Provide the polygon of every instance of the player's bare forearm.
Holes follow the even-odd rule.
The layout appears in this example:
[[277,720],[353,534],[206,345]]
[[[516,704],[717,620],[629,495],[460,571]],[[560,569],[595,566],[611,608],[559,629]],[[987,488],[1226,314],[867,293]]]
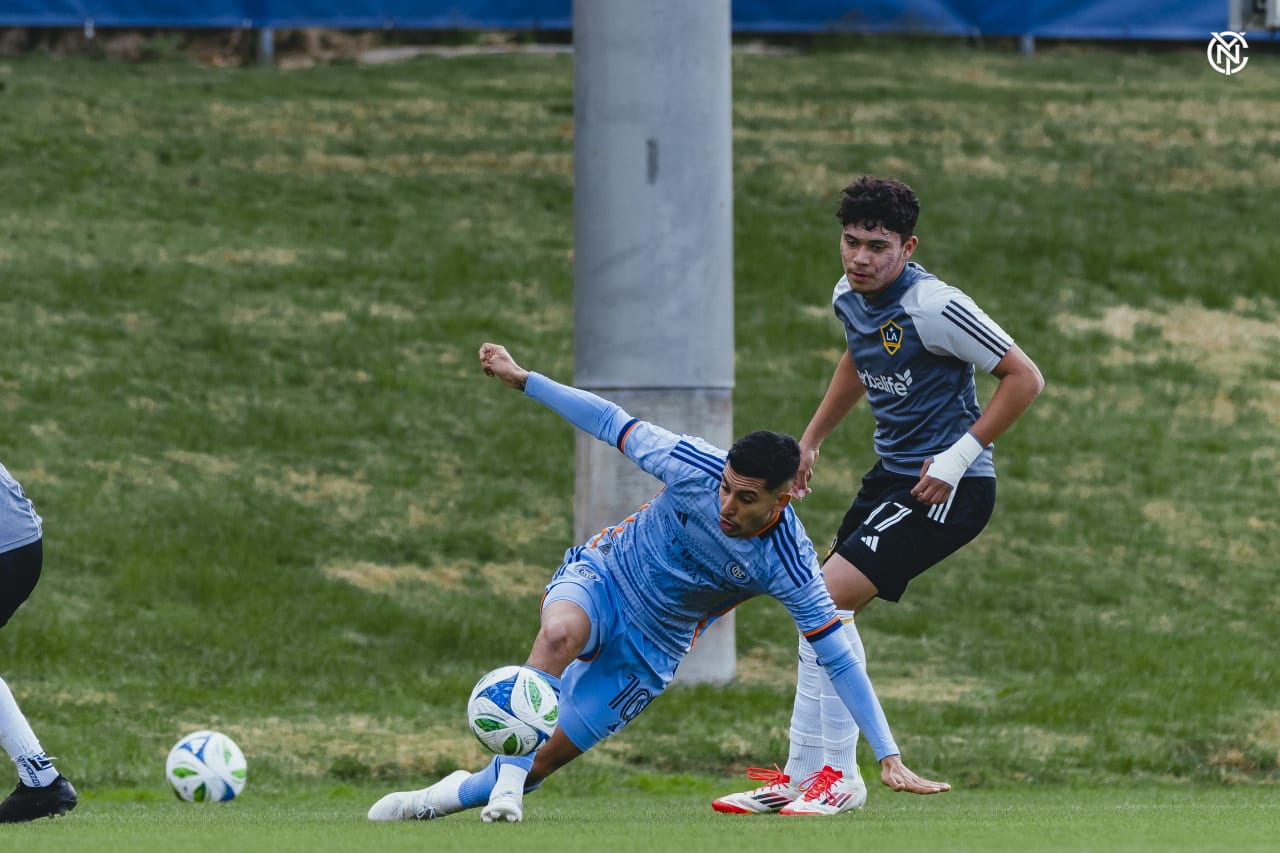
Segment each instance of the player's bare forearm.
[[1012,426],[1017,419],[1025,412],[1044,387],[1044,380],[1036,364],[1015,344],[993,369],[991,373],[1000,380],[983,413],[970,429],[983,445],[989,445]]
[[800,444],[812,447],[818,447],[864,395],[866,390],[847,349],[838,361],[827,390],[804,432]]
[[523,392],[530,372],[517,364],[504,346],[486,342],[480,347],[479,358],[482,368],[487,376],[496,376],[509,387]]
[[[968,430],[981,448],[988,446],[1007,430],[1028,408],[1044,387],[1044,381],[1037,365],[1015,344],[997,364],[992,372],[1000,381],[985,410]],[[936,505],[946,502],[954,487],[944,480],[929,475],[935,458],[931,457],[923,464],[920,478],[910,494],[925,505]]]
[[837,364],[828,388],[800,440],[801,460],[796,482],[792,489],[793,498],[802,498],[810,491],[808,484],[812,475],[812,469],[818,458],[820,446],[840,422],[864,395],[866,390],[847,349]]
[[949,783],[924,779],[905,766],[898,755],[885,756],[881,763],[882,770],[881,777],[883,784],[895,791],[901,791],[925,795],[940,793],[951,790]]

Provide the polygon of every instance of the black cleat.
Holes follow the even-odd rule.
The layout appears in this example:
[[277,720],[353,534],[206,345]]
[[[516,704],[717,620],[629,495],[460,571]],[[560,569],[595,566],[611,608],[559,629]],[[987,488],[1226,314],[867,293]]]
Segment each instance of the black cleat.
[[40,818],[64,815],[77,805],[77,794],[71,783],[60,774],[51,785],[44,787],[30,787],[20,783],[11,795],[0,804],[0,823],[11,823],[31,821]]

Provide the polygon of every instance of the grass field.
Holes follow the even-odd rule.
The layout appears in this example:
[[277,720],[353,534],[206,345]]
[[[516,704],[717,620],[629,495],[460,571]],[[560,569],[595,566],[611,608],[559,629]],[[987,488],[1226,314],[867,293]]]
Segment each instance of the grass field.
[[[505,341],[528,365],[565,380],[572,375],[572,65],[568,55],[481,56],[280,72],[167,63],[135,65],[35,55],[0,59],[0,381],[0,458],[22,481],[46,520],[46,577],[0,638],[0,667],[59,766],[86,792],[86,807],[65,822],[12,830],[49,839],[163,837],[203,820],[244,838],[297,814],[275,850],[328,838],[362,813],[369,796],[483,760],[460,720],[465,693],[483,670],[523,658],[536,626],[536,600],[571,537],[572,433],[552,416],[481,380],[472,358],[482,339]],[[1280,600],[1275,587],[1280,409],[1280,303],[1274,223],[1280,220],[1280,84],[1266,52],[1231,79],[1211,72],[1200,49],[1058,47],[1030,56],[945,42],[874,39],[794,53],[734,55],[736,428],[802,431],[843,342],[826,303],[839,272],[833,211],[840,186],[861,172],[896,174],[923,197],[918,261],[975,297],[1041,365],[1049,387],[999,448],[1000,506],[983,537],[914,585],[902,605],[875,604],[860,620],[874,679],[910,765],[958,788],[942,799],[874,798],[856,826],[802,830],[845,837],[915,830],[978,847],[1007,828],[1059,847],[1186,837],[1243,849],[1264,835],[1280,770]],[[675,688],[619,737],[552,781],[525,829],[569,821],[647,825],[659,799],[610,795],[611,783],[732,774],[783,758],[794,671],[794,627],[776,604],[751,601],[738,612],[739,678],[726,689]],[[224,815],[184,812],[162,796],[163,754],[182,733],[211,725],[232,734],[250,757],[250,796]],[[828,441],[802,516],[817,541],[830,536],[872,455],[865,410]],[[704,801],[737,779],[652,794],[685,810],[676,832],[724,838]],[[355,827],[351,843],[421,844],[420,827]],[[478,843],[451,826],[448,843]]]
[[1061,788],[958,792],[925,800],[874,790],[865,809],[831,820],[800,820],[769,816],[717,816],[705,803],[719,788],[686,777],[677,783],[663,782],[658,790],[642,785],[625,785],[621,791],[584,797],[572,791],[532,795],[526,804],[537,802],[521,825],[484,825],[474,812],[424,824],[371,824],[362,819],[368,800],[351,789],[307,793],[286,801],[250,799],[206,810],[169,802],[91,802],[92,808],[65,820],[4,828],[7,842],[36,845],[53,853],[157,853],[168,850],[209,848],[308,853],[364,849],[387,851],[459,851],[507,853],[513,844],[574,852],[688,849],[759,849],[795,853],[839,845],[907,851],[1036,851],[1095,850],[1144,852],[1228,850],[1245,852],[1273,850],[1280,807],[1272,790],[1151,786],[1139,789]]

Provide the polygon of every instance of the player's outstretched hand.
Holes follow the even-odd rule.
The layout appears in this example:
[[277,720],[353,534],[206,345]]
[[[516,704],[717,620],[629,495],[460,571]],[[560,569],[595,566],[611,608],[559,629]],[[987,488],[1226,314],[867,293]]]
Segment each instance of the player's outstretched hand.
[[808,485],[812,476],[812,469],[819,455],[819,447],[808,448],[801,444],[801,455],[799,468],[794,482],[790,491],[791,496],[797,500],[801,500],[812,491]]
[[882,770],[881,777],[884,784],[895,791],[904,791],[923,795],[934,794],[949,791],[951,787],[948,783],[928,780],[919,776],[904,765],[899,756],[886,756],[881,763]]
[[485,342],[479,349],[479,358],[482,368],[487,376],[495,376],[502,380],[508,387],[523,391],[525,387],[529,372],[517,364],[503,345]]

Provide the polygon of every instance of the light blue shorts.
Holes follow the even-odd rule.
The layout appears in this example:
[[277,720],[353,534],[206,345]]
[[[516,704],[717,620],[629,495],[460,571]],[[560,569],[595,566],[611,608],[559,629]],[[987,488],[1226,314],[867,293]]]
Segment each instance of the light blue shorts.
[[562,675],[559,724],[574,745],[585,752],[599,742],[620,730],[663,692],[674,676],[680,658],[672,656],[629,627],[619,608],[610,581],[588,562],[574,562],[563,565],[552,579],[543,600],[543,608],[552,601],[569,600],[579,605],[591,619],[592,631],[582,656],[569,665]]

